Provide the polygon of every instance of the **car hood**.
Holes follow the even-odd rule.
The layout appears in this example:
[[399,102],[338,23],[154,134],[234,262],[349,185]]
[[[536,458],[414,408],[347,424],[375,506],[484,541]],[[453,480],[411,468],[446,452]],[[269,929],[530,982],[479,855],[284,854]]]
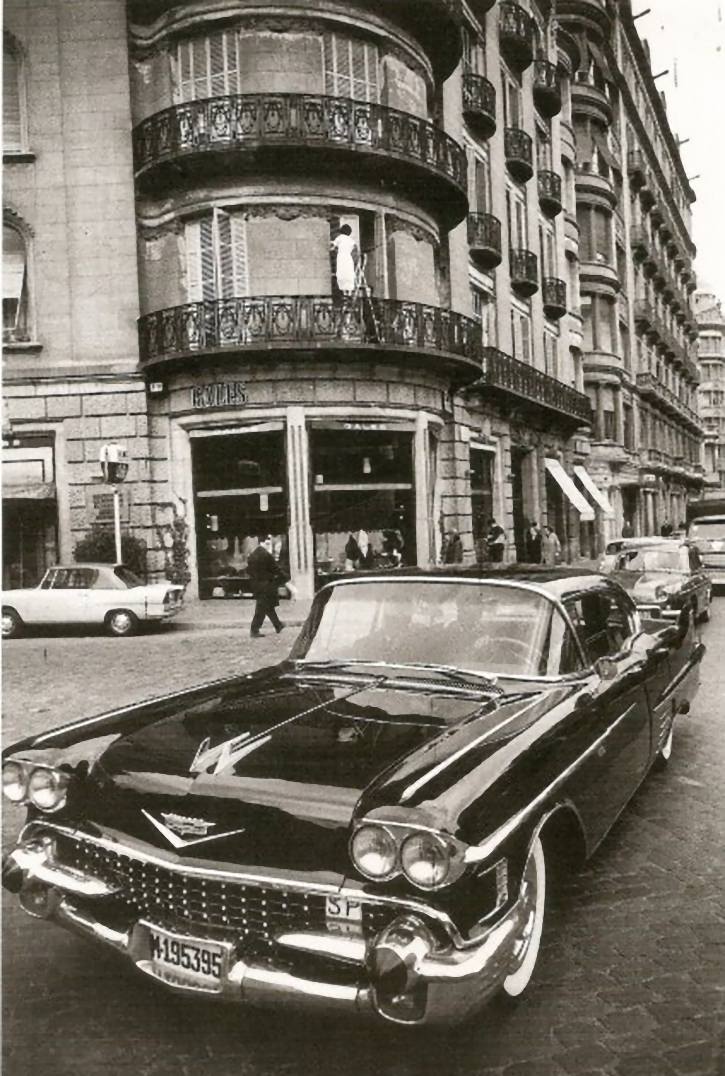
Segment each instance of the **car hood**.
[[611,577],[626,589],[635,600],[653,597],[658,587],[663,587],[668,593],[678,591],[685,584],[686,576],[682,573],[671,571],[662,572],[654,571],[644,571],[640,572],[623,570],[611,573]]
[[534,688],[498,698],[474,691],[462,693],[434,685],[395,686],[358,678],[328,682],[278,674],[257,685],[236,681],[211,688],[155,720],[136,717],[127,728],[95,726],[86,736],[51,736],[19,753],[31,759],[39,748],[48,760],[71,762],[84,777],[67,809],[79,819],[103,832],[115,831],[187,856],[298,870],[345,870],[351,821],[381,806],[419,819],[428,810],[431,823],[455,830],[455,817],[445,818],[445,805],[430,804],[460,782],[462,767],[475,765],[538,718],[549,693]]

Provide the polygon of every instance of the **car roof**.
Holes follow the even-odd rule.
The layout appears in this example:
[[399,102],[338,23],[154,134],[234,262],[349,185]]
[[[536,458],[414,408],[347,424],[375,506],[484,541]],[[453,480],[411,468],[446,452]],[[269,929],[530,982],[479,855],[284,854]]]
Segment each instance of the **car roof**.
[[725,515],[720,514],[718,515],[706,515],[694,517],[690,520],[690,525],[704,523],[720,523],[725,522]]
[[428,579],[472,581],[470,580],[509,582],[513,584],[527,584],[549,593],[553,598],[560,599],[563,595],[609,583],[608,579],[599,573],[581,567],[528,565],[524,566],[500,565],[487,566],[477,565],[453,565],[431,568],[399,568],[351,572],[338,579],[329,581],[333,585],[366,579],[371,580],[415,581]]
[[83,568],[90,569],[114,569],[120,567],[126,567],[122,564],[117,562],[113,563],[105,562],[80,562],[76,563],[54,564],[47,570],[53,570],[57,569],[66,570]]
[[619,551],[623,549],[652,546],[674,547],[678,547],[689,544],[685,538],[677,537],[671,537],[652,536],[648,537],[637,537],[621,539],[614,539],[607,544],[607,548],[616,545]]

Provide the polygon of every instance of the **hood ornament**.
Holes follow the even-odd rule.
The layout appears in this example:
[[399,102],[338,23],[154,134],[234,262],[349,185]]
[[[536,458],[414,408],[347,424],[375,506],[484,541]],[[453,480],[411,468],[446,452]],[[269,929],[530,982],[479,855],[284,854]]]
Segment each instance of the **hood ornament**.
[[[202,819],[170,813],[161,813],[162,822],[143,808],[141,813],[149,820],[169,842],[175,849],[185,848],[202,843],[240,834],[245,831],[245,827],[209,835],[208,831],[216,826],[216,822],[208,822]],[[189,835],[193,839],[185,839]]]

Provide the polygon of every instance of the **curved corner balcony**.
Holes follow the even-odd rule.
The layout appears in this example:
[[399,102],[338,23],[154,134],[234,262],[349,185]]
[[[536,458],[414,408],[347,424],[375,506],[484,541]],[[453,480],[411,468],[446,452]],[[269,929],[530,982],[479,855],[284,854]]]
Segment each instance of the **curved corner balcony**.
[[591,119],[609,128],[613,118],[613,112],[612,105],[604,89],[587,81],[574,81],[571,85],[571,101],[572,115]]
[[535,60],[534,67],[533,96],[536,106],[540,113],[547,118],[551,118],[559,113],[562,107],[562,102],[560,82],[556,64],[544,59],[540,58]]
[[558,215],[562,210],[562,181],[560,175],[555,172],[540,169],[537,174],[539,201],[539,205],[546,216],[552,218]]
[[576,169],[575,178],[577,203],[586,202],[591,205],[599,206],[611,212],[617,206],[617,196],[612,182],[609,178],[591,170],[587,165],[583,164]]
[[443,131],[417,116],[368,102],[321,95],[264,93],[213,97],[170,107],[145,119],[133,131],[136,176],[140,187],[156,195],[183,182],[208,180],[210,168],[229,175],[264,173],[291,177],[316,173],[366,181],[401,191],[433,211],[451,228],[467,215],[467,167],[465,151]]
[[495,88],[490,81],[483,76],[470,72],[466,72],[463,77],[462,86],[462,108],[465,121],[474,133],[484,139],[490,138],[496,130],[496,93]]
[[[562,22],[566,29],[583,33],[588,29],[594,32],[599,36],[605,36],[609,34],[611,29],[611,19],[607,7],[607,0],[558,0],[556,15],[558,20]],[[571,23],[577,23],[575,28]]]
[[547,277],[543,279],[542,288],[543,309],[546,317],[552,320],[558,320],[566,314],[567,308],[567,293],[565,281],[554,277]]
[[512,288],[519,296],[530,297],[539,289],[538,270],[538,260],[535,253],[526,249],[510,249],[509,256],[510,279]]
[[506,163],[511,176],[519,182],[526,182],[533,176],[533,146],[532,139],[526,131],[518,127],[506,127],[504,133],[504,151]]
[[506,0],[500,4],[499,21],[499,43],[500,49],[507,61],[520,72],[529,67],[534,57],[534,23],[531,17],[523,7],[517,3]]
[[496,267],[501,263],[502,257],[501,223],[498,218],[490,214],[480,213],[468,215],[468,240],[470,257],[478,268],[488,271]]
[[509,405],[514,401],[527,403],[535,410],[543,409],[556,414],[559,420],[576,425],[591,424],[592,416],[590,401],[587,396],[529,364],[516,359],[495,347],[483,347],[483,373],[475,387],[480,387],[488,393],[504,397]]
[[228,355],[256,355],[261,363],[275,361],[283,351],[285,359],[304,358],[323,351],[376,361],[386,358],[452,373],[460,384],[474,380],[480,373],[481,326],[476,320],[443,308],[411,302],[362,297],[343,301],[326,295],[291,295],[283,296],[237,297],[193,302],[147,314],[138,320],[141,368],[148,369],[166,365],[203,365],[208,358]]

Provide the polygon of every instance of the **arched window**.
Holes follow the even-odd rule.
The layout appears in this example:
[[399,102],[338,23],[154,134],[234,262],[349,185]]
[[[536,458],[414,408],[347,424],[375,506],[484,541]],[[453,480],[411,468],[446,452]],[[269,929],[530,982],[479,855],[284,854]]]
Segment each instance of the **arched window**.
[[5,34],[3,44],[3,149],[4,153],[22,152],[25,148],[24,115],[24,97],[22,83],[22,63],[19,51],[13,44],[12,40]]
[[3,256],[2,260],[3,296],[3,340],[9,342],[26,340],[28,335],[27,253],[24,238],[18,230],[7,224],[3,224]]

